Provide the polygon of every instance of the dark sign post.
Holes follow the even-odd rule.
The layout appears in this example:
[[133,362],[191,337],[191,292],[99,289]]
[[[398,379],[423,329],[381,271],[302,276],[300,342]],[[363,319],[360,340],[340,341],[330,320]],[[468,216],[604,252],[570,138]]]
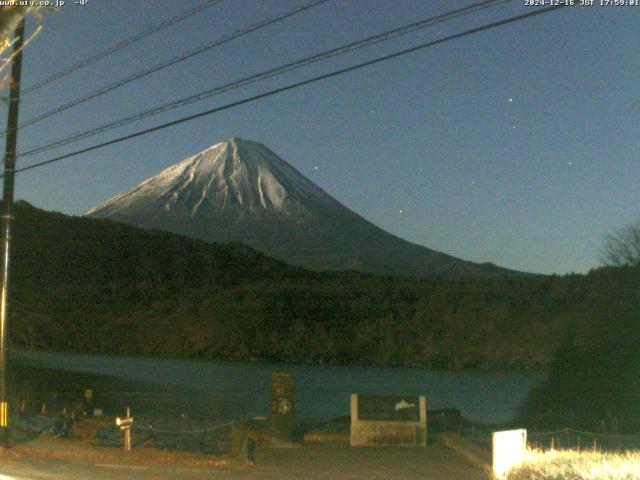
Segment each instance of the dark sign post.
[[269,430],[270,440],[272,445],[285,445],[292,443],[295,426],[294,403],[294,386],[292,373],[287,372],[272,372],[271,381],[269,418]]

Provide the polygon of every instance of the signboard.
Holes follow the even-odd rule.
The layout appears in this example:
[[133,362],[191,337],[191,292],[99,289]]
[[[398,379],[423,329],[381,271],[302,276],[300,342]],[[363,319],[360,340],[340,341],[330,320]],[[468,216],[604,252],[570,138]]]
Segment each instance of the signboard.
[[358,395],[358,420],[365,420],[392,421],[401,421],[418,422],[420,419],[420,400],[418,396],[391,396],[369,395]]
[[377,445],[426,446],[426,400],[424,396],[396,396],[365,395],[351,394],[351,446]]
[[493,461],[493,471],[496,478],[503,478],[509,468],[523,461],[527,450],[527,431],[523,429],[514,430],[493,432],[492,439]]

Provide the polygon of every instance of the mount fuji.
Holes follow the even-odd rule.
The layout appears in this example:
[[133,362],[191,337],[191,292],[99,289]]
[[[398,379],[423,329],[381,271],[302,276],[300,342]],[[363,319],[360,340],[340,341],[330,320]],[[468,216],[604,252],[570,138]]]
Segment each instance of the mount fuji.
[[404,240],[386,232],[341,204],[261,143],[236,138],[219,143],[170,167],[135,187],[85,212],[84,216],[110,219],[146,229],[159,229],[218,243],[241,242],[261,252],[289,263],[314,270],[357,270],[386,275],[419,276],[437,275],[450,277],[518,275],[522,273],[498,267],[489,263],[479,264],[459,259]]

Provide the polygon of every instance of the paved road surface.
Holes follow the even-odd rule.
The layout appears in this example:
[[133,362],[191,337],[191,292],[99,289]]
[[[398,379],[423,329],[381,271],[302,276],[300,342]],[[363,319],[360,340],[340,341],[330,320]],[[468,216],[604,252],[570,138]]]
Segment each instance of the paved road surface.
[[351,448],[346,444],[327,443],[323,444],[306,444],[296,448],[262,449],[256,453],[256,466],[246,466],[199,468],[122,464],[24,457],[16,459],[6,455],[0,458],[0,480],[85,480],[94,479],[117,480],[131,479],[142,480],[161,479],[184,480],[190,479],[243,480],[388,480],[487,480],[482,471],[467,463],[445,447],[437,443],[427,448]]

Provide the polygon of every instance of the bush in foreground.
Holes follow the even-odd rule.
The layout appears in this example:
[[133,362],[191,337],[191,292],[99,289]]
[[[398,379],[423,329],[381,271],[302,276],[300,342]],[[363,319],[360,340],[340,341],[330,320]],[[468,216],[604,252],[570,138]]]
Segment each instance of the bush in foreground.
[[533,450],[528,452],[526,460],[508,471],[506,480],[621,480],[640,479],[640,452],[612,453],[566,450],[537,451]]

